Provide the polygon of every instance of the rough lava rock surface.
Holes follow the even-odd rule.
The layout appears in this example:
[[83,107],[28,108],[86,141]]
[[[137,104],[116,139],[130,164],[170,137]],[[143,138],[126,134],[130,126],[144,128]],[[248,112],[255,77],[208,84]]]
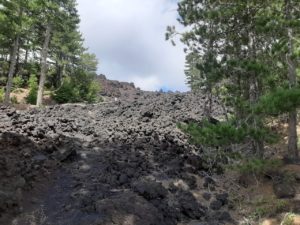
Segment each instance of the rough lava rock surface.
[[[113,224],[124,225],[149,225],[234,224],[228,212],[227,203],[227,194],[221,191],[216,183],[213,192],[203,184],[211,177],[201,165],[201,150],[189,144],[186,136],[176,126],[177,122],[192,121],[201,121],[204,115],[204,106],[207,100],[205,96],[188,93],[151,93],[139,91],[135,93],[132,98],[94,105],[75,104],[71,105],[59,105],[25,111],[18,111],[6,106],[0,107],[0,177],[0,224],[25,225],[29,224],[52,225],[109,225]],[[225,114],[218,102],[214,99],[212,117],[219,118]],[[209,193],[217,198],[203,198],[203,193]],[[212,207],[214,201],[220,202],[217,207]]]
[[104,98],[109,99],[119,98],[126,99],[133,99],[136,95],[137,94],[142,92],[138,87],[137,89],[133,83],[132,83],[116,81],[117,80],[110,80],[105,77],[107,76],[100,74],[102,75],[97,76],[97,80],[100,82],[101,88],[100,93]]

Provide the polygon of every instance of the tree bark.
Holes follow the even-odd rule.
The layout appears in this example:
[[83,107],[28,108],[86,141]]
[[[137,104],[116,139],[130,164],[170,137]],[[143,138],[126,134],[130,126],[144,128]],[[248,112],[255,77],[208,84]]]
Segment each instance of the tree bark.
[[[289,158],[296,160],[300,157],[299,156],[297,144],[297,116],[297,111],[298,110],[294,109],[289,113],[288,124],[288,150]],[[289,56],[287,56],[287,60],[289,71],[288,69],[289,81],[289,87],[293,89],[296,85],[296,67],[291,57],[293,50],[292,38],[291,36],[292,32],[290,28],[289,31]]]
[[59,61],[56,62],[56,69],[57,67],[56,72],[57,70],[54,83],[55,84],[55,88],[59,88],[61,85],[62,78],[63,76],[64,68],[64,64],[62,62],[64,59],[63,55],[61,53],[59,56]]
[[16,66],[14,74],[15,77],[19,72],[20,70],[20,44],[22,43],[19,43],[17,53]]
[[14,42],[12,51],[10,59],[10,66],[7,80],[5,96],[4,102],[5,104],[9,104],[10,102],[10,95],[12,87],[13,82],[13,78],[15,71],[17,59],[17,54],[19,46],[19,41],[20,37],[17,35]]
[[27,47],[26,46],[25,52],[24,65],[26,65],[28,61],[28,55],[29,51]]
[[297,114],[296,110],[293,110],[293,111],[289,113],[288,133],[288,158],[289,158],[294,161],[295,160],[299,159],[299,156],[297,144]]
[[[295,109],[289,113],[288,124],[288,158],[292,160],[292,161],[297,160],[299,159],[299,155],[298,151],[297,142],[298,138],[297,137],[297,110]],[[290,27],[287,28],[288,46],[288,52],[286,56],[286,59],[288,67],[288,72],[289,88],[291,89],[297,86],[297,78],[296,67],[295,63],[293,59],[294,46],[293,41],[293,29]],[[285,3],[286,8],[285,9],[286,19],[289,20],[291,19],[291,4],[290,0],[286,0]]]
[[46,29],[44,42],[41,54],[41,69],[40,76],[39,87],[37,97],[37,101],[36,105],[39,107],[42,106],[43,102],[43,98],[44,88],[46,78],[47,68],[47,62],[48,50],[50,41],[51,31],[51,25],[49,24],[47,24]]
[[[249,75],[249,98],[251,110],[255,105],[258,101],[261,95],[259,87],[259,78],[255,71],[251,71]],[[264,140],[261,138],[256,138],[253,142],[253,149],[255,150],[255,154],[260,158],[263,158],[264,154]],[[249,38],[250,40],[249,45],[250,53],[250,57],[251,61],[256,59],[257,51],[255,36],[252,32],[249,32]],[[261,118],[257,118],[253,113],[252,126],[253,128],[257,130],[262,129],[262,125],[260,119]]]
[[26,65],[27,67],[28,60],[29,50],[27,44],[28,44],[28,40],[27,43],[25,47],[25,53],[24,60],[21,66],[20,67],[20,74],[23,78],[24,77],[25,71]]
[[[249,90],[249,94],[251,107],[253,107],[257,102],[260,96],[260,93],[258,87],[259,86],[258,84],[259,82],[257,77],[255,73],[251,74],[250,75]],[[264,154],[264,140],[260,138],[259,139],[253,140],[253,147],[255,151],[255,153],[259,158],[263,158]],[[262,128],[263,127],[261,122],[260,119],[261,118],[256,118],[254,114],[254,117],[252,121],[252,127],[257,130]]]

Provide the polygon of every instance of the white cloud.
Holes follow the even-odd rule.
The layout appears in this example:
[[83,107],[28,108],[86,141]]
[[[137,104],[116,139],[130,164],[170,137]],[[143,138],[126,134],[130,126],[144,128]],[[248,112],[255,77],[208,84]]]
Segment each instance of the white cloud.
[[86,41],[86,45],[91,52],[95,53],[100,61],[99,73],[104,73],[108,78],[134,82],[143,89],[152,90],[157,90],[164,86],[170,89],[184,91],[188,89],[185,84],[184,67],[184,55],[181,45],[174,47],[168,42],[164,38],[167,25],[172,25],[177,23],[176,18],[177,14],[176,9],[178,4],[173,0],[78,0],[79,6],[79,12],[81,16],[81,30]]
[[130,77],[130,78],[135,85],[143,90],[147,91],[158,90],[163,86],[162,83],[157,76],[144,77],[138,76],[132,76],[134,77]]

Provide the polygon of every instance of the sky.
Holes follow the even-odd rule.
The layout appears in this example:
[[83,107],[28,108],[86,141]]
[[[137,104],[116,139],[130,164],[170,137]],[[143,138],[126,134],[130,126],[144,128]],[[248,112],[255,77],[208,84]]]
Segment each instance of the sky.
[[188,91],[188,88],[185,83],[184,67],[185,61],[185,57],[182,44],[178,41],[175,48],[169,41],[165,41],[166,26],[170,25],[180,26],[176,20],[177,14],[177,0],[78,0],[78,8],[81,19],[80,30],[85,38],[85,47],[89,47],[89,52],[95,53],[99,61],[98,73],[105,74],[107,78],[122,81],[134,82],[136,86],[144,90],[154,91],[157,90]]

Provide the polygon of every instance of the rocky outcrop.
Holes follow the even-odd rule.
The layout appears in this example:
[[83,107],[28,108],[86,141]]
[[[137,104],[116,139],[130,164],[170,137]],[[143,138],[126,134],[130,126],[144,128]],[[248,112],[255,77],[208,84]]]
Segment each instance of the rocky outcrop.
[[277,198],[294,198],[296,194],[296,190],[294,181],[293,179],[288,177],[288,174],[283,174],[285,173],[275,176],[275,177],[273,180],[273,191]]
[[98,80],[101,86],[101,90],[100,93],[104,98],[109,99],[121,98],[122,100],[131,101],[138,96],[141,92],[140,88],[136,88],[134,84],[132,83],[116,81],[117,80],[111,80],[107,79],[105,75],[102,74],[97,76],[97,80]]

